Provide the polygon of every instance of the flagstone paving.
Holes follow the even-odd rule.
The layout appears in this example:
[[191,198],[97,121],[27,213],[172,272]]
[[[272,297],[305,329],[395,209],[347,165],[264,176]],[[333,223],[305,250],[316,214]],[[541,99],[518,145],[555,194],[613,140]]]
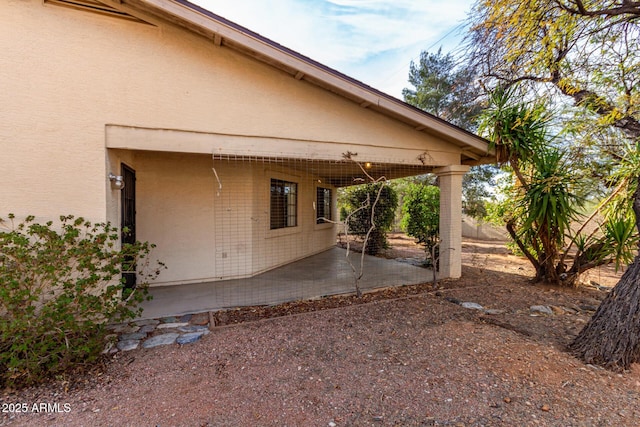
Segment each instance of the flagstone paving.
[[209,313],[200,313],[196,314],[189,314],[179,317],[167,317],[159,319],[152,319],[140,320],[128,323],[112,325],[108,328],[117,337],[115,344],[113,343],[106,348],[104,353],[112,354],[121,351],[129,351],[141,348],[147,349],[165,345],[178,344],[183,345],[193,343],[209,333]]

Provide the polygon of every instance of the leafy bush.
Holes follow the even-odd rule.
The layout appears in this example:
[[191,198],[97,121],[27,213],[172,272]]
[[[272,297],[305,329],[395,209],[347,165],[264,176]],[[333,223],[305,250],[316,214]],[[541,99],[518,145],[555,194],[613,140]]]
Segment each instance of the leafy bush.
[[[366,254],[374,255],[388,246],[386,235],[392,227],[398,203],[398,197],[396,191],[385,182],[379,182],[346,189],[345,199],[347,215],[346,221],[350,233],[362,237],[369,235],[365,249]],[[372,229],[372,215],[374,227]]]
[[93,224],[81,218],[62,216],[58,225],[52,223],[38,224],[31,215],[18,225],[14,224],[14,215],[9,215],[10,222],[0,220],[0,227],[4,225],[5,231],[0,230],[0,386],[23,386],[40,382],[78,366],[90,364],[98,359],[106,342],[106,323],[135,318],[143,310],[135,307],[147,296],[147,282],[158,275],[162,262],[152,271],[142,275],[142,282],[126,299],[122,298],[123,282],[120,278],[121,271],[136,268],[140,271],[148,271],[149,263],[147,257],[153,245],[146,243],[125,244],[118,248],[118,230],[109,224]]
[[440,189],[436,186],[419,183],[413,183],[408,187],[404,198],[403,211],[403,217],[401,225],[408,235],[414,237],[424,246],[429,258],[438,256],[432,251],[438,246],[439,237]]

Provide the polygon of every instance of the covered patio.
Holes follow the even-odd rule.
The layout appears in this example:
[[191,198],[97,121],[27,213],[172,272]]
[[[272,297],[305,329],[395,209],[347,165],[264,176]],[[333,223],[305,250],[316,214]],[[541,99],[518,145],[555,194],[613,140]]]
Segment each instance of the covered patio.
[[[262,305],[273,305],[289,301],[302,300],[355,292],[355,275],[346,255],[346,250],[338,247],[334,247],[326,251],[249,278],[208,282],[195,284],[153,287],[149,290],[154,299],[141,304],[144,310],[140,319],[148,319],[202,312],[213,311],[245,306]],[[364,255],[364,273],[359,282],[360,288],[364,291],[385,287],[422,283],[433,279],[431,270],[395,260]],[[361,258],[361,254],[353,251],[349,255],[350,262],[359,272]]]
[[[14,142],[7,148],[8,162],[21,167],[0,170],[0,200],[11,200],[11,211],[20,219],[32,214],[44,219],[56,218],[61,213],[71,213],[95,223],[106,222],[125,232],[118,243],[136,240],[155,244],[153,256],[167,265],[153,282],[155,300],[146,305],[148,317],[285,301],[353,291],[352,269],[334,246],[340,230],[338,192],[344,187],[430,173],[437,174],[440,190],[440,239],[439,278],[456,278],[461,276],[461,181],[471,165],[495,161],[485,140],[191,3],[179,0],[110,1],[107,10],[90,17],[99,1],[86,7],[56,8],[43,1],[1,2],[13,40],[0,40],[7,54],[3,73],[31,83],[10,85],[7,97],[20,101],[8,113],[0,138]],[[361,284],[364,289],[430,280],[427,271],[398,262],[368,258]],[[40,64],[55,64],[42,75]]]

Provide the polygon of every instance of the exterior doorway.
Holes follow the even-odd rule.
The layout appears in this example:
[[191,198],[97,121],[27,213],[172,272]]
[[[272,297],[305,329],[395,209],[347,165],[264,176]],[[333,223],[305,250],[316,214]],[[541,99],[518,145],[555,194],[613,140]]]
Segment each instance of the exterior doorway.
[[[123,178],[124,186],[121,191],[121,241],[122,245],[129,244],[134,244],[136,240],[136,180],[135,171],[123,163],[120,170]],[[122,270],[122,276],[124,280],[124,289],[134,289],[136,285],[136,265],[130,265],[133,259],[129,259],[124,262]]]

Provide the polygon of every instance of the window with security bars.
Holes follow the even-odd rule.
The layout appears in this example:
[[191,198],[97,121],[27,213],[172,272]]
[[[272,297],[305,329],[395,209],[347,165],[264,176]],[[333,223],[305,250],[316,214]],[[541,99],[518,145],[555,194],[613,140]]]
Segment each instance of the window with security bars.
[[332,190],[328,188],[321,187],[317,187],[316,202],[316,224],[322,224],[333,220],[332,215],[332,208],[331,204],[332,196]]
[[297,226],[297,183],[276,179],[271,179],[270,194],[270,229],[277,229]]

